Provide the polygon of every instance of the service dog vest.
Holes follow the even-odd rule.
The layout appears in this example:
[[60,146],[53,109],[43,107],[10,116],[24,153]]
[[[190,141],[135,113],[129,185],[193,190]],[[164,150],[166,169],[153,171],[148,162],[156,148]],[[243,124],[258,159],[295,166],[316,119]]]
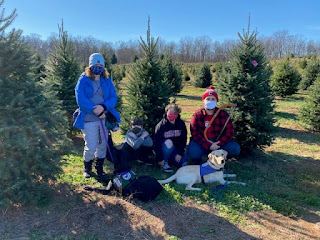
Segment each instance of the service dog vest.
[[202,183],[205,183],[204,180],[203,176],[219,171],[221,171],[224,169],[215,169],[211,167],[208,163],[202,163],[204,164],[200,165],[200,174],[202,181]]

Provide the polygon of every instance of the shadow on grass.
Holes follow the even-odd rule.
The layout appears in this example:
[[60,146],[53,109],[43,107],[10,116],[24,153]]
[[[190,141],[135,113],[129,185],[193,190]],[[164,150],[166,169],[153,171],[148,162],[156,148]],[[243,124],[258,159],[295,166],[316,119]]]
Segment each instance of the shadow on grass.
[[139,207],[146,211],[156,218],[161,220],[164,226],[164,230],[167,234],[179,237],[179,239],[187,240],[202,239],[258,239],[242,231],[222,217],[220,217],[215,214],[216,210],[212,207],[206,206],[202,206],[198,204],[194,204],[190,206],[185,206],[178,203],[149,203],[145,204],[138,202]]
[[200,103],[201,99],[201,96],[200,95],[198,96],[193,96],[181,94],[179,94],[175,97],[178,98],[176,99],[183,98],[190,100],[199,101]]
[[277,127],[276,134],[278,136],[282,138],[292,139],[296,139],[300,141],[301,142],[312,144],[316,144],[320,145],[320,134],[309,132],[307,131],[295,130],[287,128]]
[[320,217],[308,209],[320,209],[320,162],[309,157],[303,157],[296,155],[290,155],[278,152],[257,152],[251,156],[239,160],[241,162],[235,162],[230,164],[230,169],[238,175],[241,180],[247,183],[247,187],[243,188],[240,194],[244,196],[252,196],[262,203],[266,204],[279,213],[293,217],[298,216],[306,221],[313,223],[320,222]]
[[0,233],[3,239],[15,239],[19,238],[34,239],[84,239],[88,240],[105,239],[147,239],[152,240],[159,239],[165,239],[170,235],[174,235],[182,239],[211,239],[215,238],[222,239],[255,239],[255,238],[243,232],[223,218],[216,216],[214,213],[205,211],[198,208],[181,206],[177,203],[164,203],[157,201],[146,203],[130,200],[127,201],[117,196],[117,194],[106,196],[99,194],[85,191],[80,188],[72,191],[69,186],[64,184],[59,184],[54,186],[55,194],[50,205],[40,208],[30,206],[22,208],[9,210],[4,214],[0,220]]
[[[210,194],[216,184],[197,184],[194,186],[202,188],[201,192],[184,190],[185,185],[180,185],[174,182],[166,185],[166,192],[178,201],[184,197],[191,199],[201,205],[209,202],[213,203],[220,214],[225,214],[227,218],[237,222],[241,221],[241,213],[251,212],[251,218],[260,223],[268,228],[272,228],[276,225],[280,228],[285,229],[293,235],[298,234],[308,238],[313,239],[314,235],[299,225],[295,222],[288,222],[285,218],[281,218],[270,211],[262,211],[268,209],[289,217],[294,220],[301,219],[314,224],[320,221],[320,216],[315,213],[320,207],[320,162],[308,157],[302,157],[295,155],[288,155],[278,152],[257,152],[252,155],[237,161],[229,161],[226,168],[227,172],[237,174],[236,181],[246,182],[246,186],[232,184],[226,189],[222,198],[215,198]],[[157,179],[164,179],[170,175],[162,176]]]
[[73,135],[71,139],[72,139],[72,143],[73,143],[71,147],[70,148],[72,149],[70,149],[72,153],[81,155],[83,151],[84,147],[84,142],[83,135],[80,133],[76,135]]
[[289,120],[297,120],[296,114],[284,112],[276,112],[275,115],[275,117],[278,117],[283,118]]
[[294,102],[298,100],[302,101],[303,100],[306,98],[307,94],[303,93],[299,93],[301,94],[298,96],[291,96],[284,98],[279,97],[278,96],[277,101],[288,102]]

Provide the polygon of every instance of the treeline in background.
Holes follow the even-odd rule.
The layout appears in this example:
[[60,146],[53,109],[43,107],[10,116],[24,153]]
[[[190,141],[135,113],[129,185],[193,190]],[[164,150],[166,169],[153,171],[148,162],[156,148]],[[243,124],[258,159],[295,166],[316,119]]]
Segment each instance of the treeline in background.
[[[174,61],[186,63],[209,62],[217,62],[228,61],[228,53],[240,40],[225,40],[221,42],[215,41],[210,36],[205,36],[193,37],[187,36],[182,38],[177,42],[167,42],[166,40],[159,38],[157,46],[158,54],[167,53],[171,55]],[[75,55],[82,62],[86,64],[91,53],[95,52],[99,52],[108,57],[113,63],[126,64],[134,61],[143,55],[138,40],[124,41],[119,41],[115,43],[108,42],[108,40],[99,40],[93,37],[73,36],[69,36],[69,40],[73,43],[75,50]],[[300,57],[308,57],[320,54],[320,41],[311,40],[307,40],[300,34],[292,35],[286,30],[280,30],[269,36],[259,36],[258,39],[265,51],[267,59],[279,59],[285,56]],[[35,34],[24,36],[24,41],[32,46],[33,49],[39,52],[44,60],[46,60],[50,52],[54,50],[54,43],[59,36],[55,32],[46,40],[42,40],[41,35]]]

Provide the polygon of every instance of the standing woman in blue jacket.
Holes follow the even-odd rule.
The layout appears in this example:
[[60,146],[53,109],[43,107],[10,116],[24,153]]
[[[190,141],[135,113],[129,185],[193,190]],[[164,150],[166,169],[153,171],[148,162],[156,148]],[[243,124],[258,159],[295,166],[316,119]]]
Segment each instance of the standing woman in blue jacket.
[[75,93],[78,106],[79,106],[78,113],[75,120],[74,126],[80,129],[83,134],[85,143],[83,155],[84,164],[83,175],[86,179],[92,177],[92,165],[94,160],[96,160],[95,167],[98,176],[100,177],[106,175],[103,171],[103,165],[107,149],[107,143],[105,139],[109,136],[105,127],[105,120],[107,111],[110,111],[116,118],[119,123],[120,121],[120,116],[115,108],[117,101],[117,96],[116,91],[105,67],[104,59],[102,55],[98,53],[93,53],[89,58],[89,65],[85,70],[85,71],[80,77],[75,88]]

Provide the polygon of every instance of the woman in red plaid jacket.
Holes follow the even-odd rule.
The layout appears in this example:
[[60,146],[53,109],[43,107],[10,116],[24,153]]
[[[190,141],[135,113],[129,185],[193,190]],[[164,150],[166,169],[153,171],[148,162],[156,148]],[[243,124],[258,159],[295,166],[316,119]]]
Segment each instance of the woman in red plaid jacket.
[[190,127],[191,135],[190,142],[187,148],[187,154],[188,158],[192,160],[195,164],[202,164],[202,155],[208,155],[212,150],[222,149],[228,152],[228,158],[232,158],[236,156],[240,153],[240,148],[239,144],[233,141],[234,133],[234,128],[230,119],[223,132],[218,140],[217,139],[224,126],[226,122],[230,115],[225,111],[221,110],[207,131],[208,140],[204,137],[204,132],[214,114],[218,109],[216,105],[218,101],[218,95],[213,86],[210,86],[204,93],[202,96],[202,99],[204,103],[204,108],[199,109],[194,113],[190,122]]

